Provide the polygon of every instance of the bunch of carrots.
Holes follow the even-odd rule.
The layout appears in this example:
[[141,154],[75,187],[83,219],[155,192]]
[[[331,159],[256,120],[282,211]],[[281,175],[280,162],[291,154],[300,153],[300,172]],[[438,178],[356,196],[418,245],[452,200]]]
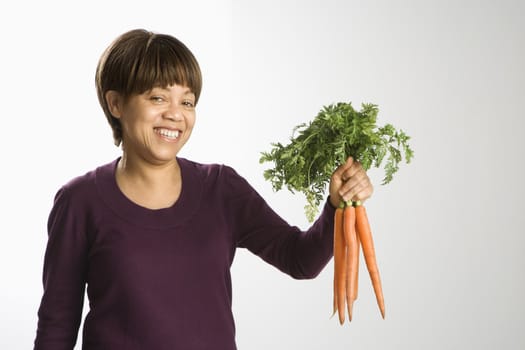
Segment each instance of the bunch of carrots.
[[[306,198],[305,213],[309,221],[313,222],[321,203],[325,198],[325,189],[334,169],[341,164],[350,156],[359,161],[364,169],[383,166],[385,174],[382,185],[389,183],[399,168],[399,163],[405,160],[408,164],[414,155],[408,142],[410,138],[403,130],[397,130],[391,123],[379,127],[376,122],[379,110],[376,104],[362,104],[361,110],[355,110],[350,102],[338,102],[322,108],[313,120],[295,127],[289,143],[285,145],[279,142],[273,143],[270,151],[261,153],[260,163],[271,162],[274,166],[264,171],[264,178],[272,183],[274,190],[278,191],[285,187],[293,193],[302,192]],[[359,253],[361,249],[368,269],[377,301],[383,318],[385,317],[385,311],[382,288],[375,254],[371,231],[365,208],[361,202],[342,202],[335,214],[334,245],[334,281],[333,316],[338,311],[340,324],[344,324],[346,305],[348,309],[348,317],[351,322],[353,305],[357,297],[358,287]]]
[[353,312],[353,303],[357,299],[358,289],[359,255],[361,247],[370,276],[378,305],[383,319],[385,316],[385,310],[384,301],[380,277],[375,255],[375,251],[370,226],[365,208],[360,201],[350,202],[342,202],[340,206],[336,209],[334,219],[334,282],[333,315],[337,312],[340,324],[343,324],[345,320],[345,309],[347,309],[348,315],[348,320],[351,321]]

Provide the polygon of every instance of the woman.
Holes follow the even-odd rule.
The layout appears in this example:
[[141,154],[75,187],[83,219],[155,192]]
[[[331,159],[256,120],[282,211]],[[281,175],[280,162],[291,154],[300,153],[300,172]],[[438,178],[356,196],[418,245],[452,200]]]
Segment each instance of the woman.
[[119,36],[104,52],[97,67],[96,83],[99,100],[113,132],[116,145],[122,144],[122,157],[70,181],[57,192],[48,223],[49,238],[44,261],[43,281],[44,291],[40,307],[35,349],[74,349],[81,318],[86,284],[90,307],[83,328],[83,349],[235,349],[235,328],[231,307],[231,286],[230,269],[237,246],[245,248],[296,279],[315,278],[332,257],[334,207],[342,200],[354,199],[365,200],[372,195],[372,184],[362,167],[351,159],[334,171],[329,185],[329,196],[317,221],[305,232],[289,225],[271,209],[252,187],[229,166],[214,164],[201,164],[176,156],[189,138],[195,121],[195,110],[201,89],[201,74],[198,63],[186,46],[174,37],[141,30],[133,30]]

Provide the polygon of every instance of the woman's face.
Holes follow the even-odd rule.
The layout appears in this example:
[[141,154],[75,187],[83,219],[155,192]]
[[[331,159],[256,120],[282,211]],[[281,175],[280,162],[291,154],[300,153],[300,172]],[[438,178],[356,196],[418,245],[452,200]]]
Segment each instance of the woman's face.
[[128,157],[137,156],[150,163],[159,164],[174,161],[177,154],[190,137],[195,121],[195,96],[188,87],[177,85],[173,85],[166,88],[158,87],[139,95],[133,95],[124,103],[120,103],[119,117],[122,127],[124,151]]

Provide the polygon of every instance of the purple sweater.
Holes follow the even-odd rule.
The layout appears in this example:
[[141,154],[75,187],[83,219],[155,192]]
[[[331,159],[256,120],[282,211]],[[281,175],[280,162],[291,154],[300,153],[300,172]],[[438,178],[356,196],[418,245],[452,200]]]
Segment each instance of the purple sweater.
[[327,201],[319,218],[308,231],[304,232],[288,224],[276,214],[248,183],[231,168],[223,165],[204,165],[179,157],[183,183],[181,195],[171,208],[152,210],[133,204],[118,188],[115,178],[116,160],[69,182],[58,191],[48,221],[48,242],[44,261],[43,278],[44,291],[38,314],[39,318],[34,350],[72,350],[76,342],[81,317],[86,284],[90,307],[84,323],[82,350],[112,350],[150,350],[235,349],[235,327],[231,306],[232,290],[230,269],[237,247],[246,248],[280,270],[297,279],[314,278],[326,266],[333,254],[333,222],[334,209]]

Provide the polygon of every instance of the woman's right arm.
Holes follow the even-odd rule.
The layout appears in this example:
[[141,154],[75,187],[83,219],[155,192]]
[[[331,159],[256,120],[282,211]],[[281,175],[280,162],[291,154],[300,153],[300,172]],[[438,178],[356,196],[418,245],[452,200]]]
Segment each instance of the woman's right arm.
[[50,213],[48,221],[48,241],[44,259],[43,274],[43,294],[38,312],[38,327],[33,350],[72,350],[75,345],[81,320],[84,298],[87,263],[87,242],[85,228],[85,214],[71,198],[67,188],[63,187],[56,194],[53,207]]

